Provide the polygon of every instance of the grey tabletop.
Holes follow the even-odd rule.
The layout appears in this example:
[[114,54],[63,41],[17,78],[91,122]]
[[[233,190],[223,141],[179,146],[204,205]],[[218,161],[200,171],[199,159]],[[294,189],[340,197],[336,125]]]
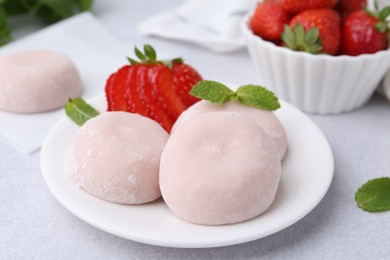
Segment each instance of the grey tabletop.
[[[49,191],[41,175],[39,151],[29,155],[22,154],[0,143],[0,259],[261,259],[390,259],[390,212],[378,213],[367,213],[358,208],[354,200],[355,191],[369,179],[390,175],[390,103],[379,95],[375,95],[368,103],[355,111],[338,115],[308,115],[321,129],[331,145],[335,162],[334,178],[329,190],[317,207],[301,220],[289,227],[272,235],[247,243],[225,247],[202,249],[179,249],[154,246],[131,241],[109,234],[93,227],[79,219],[63,207]],[[155,0],[115,0],[109,1],[97,0],[91,12],[114,36],[129,46],[151,43],[157,48],[180,54],[206,78],[241,84],[252,82],[256,82],[256,76],[249,56],[246,50],[225,54],[217,54],[188,43],[152,38],[142,38],[136,32],[136,25],[150,16],[165,10],[169,10],[180,4],[182,0],[159,1]],[[19,31],[20,36],[33,32],[43,25],[32,25]]]

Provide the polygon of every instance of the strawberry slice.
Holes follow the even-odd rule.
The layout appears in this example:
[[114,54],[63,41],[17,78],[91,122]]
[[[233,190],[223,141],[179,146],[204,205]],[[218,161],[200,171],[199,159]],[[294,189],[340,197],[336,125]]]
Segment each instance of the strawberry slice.
[[117,73],[112,73],[114,74],[111,74],[106,83],[105,88],[106,97],[108,105],[107,106],[107,111],[114,111],[113,106],[114,108],[113,95],[114,95],[113,90],[115,82],[115,79],[117,75]]
[[158,107],[161,107],[172,121],[175,122],[177,118],[187,107],[177,95],[175,88],[173,86],[173,79],[172,70],[168,67],[164,65],[160,65],[150,69],[149,72],[149,81],[152,82],[152,87],[151,92],[153,99]]
[[126,91],[128,84],[129,76],[134,68],[128,65],[123,67],[116,73],[111,75],[108,80],[106,86],[106,90],[108,101],[108,111],[127,111],[127,103],[126,101],[128,93]]
[[170,131],[171,128],[175,120],[174,118],[170,118],[168,113],[167,113],[162,105],[157,103],[159,101],[154,98],[153,93],[153,89],[156,88],[157,83],[156,80],[159,74],[162,70],[166,70],[166,66],[155,66],[151,69],[148,65],[144,65],[136,65],[140,67],[139,68],[137,87],[138,96],[145,110],[146,116],[154,120],[160,124],[165,130]]

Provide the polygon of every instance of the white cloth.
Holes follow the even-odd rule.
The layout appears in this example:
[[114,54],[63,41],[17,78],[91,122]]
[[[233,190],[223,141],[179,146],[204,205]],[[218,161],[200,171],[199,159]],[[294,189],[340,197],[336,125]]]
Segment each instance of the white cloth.
[[[0,57],[10,53],[22,50],[39,49],[52,49],[63,53],[69,57],[75,64],[79,71],[82,79],[83,89],[83,98],[88,98],[100,94],[104,91],[104,85],[107,78],[112,72],[118,69],[120,65],[126,63],[124,47],[111,36],[90,13],[83,13],[53,25],[39,32],[3,47],[0,50]],[[64,109],[59,109],[51,112],[28,115],[17,114],[0,111],[0,142],[12,147],[26,154],[31,153],[40,148],[43,141],[49,130],[60,117],[64,115]]]
[[159,14],[148,19],[139,25],[137,29],[140,34],[144,36],[152,35],[164,38],[191,42],[207,48],[216,52],[228,52],[237,50],[244,47],[245,43],[240,30],[240,23],[243,15],[254,8],[257,1],[253,0],[188,0],[173,11],[165,12]]

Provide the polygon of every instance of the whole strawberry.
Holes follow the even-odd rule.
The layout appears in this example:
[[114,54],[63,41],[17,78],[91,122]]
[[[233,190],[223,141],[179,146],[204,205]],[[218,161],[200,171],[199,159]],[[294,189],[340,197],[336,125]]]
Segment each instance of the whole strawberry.
[[276,42],[280,40],[280,36],[283,31],[284,25],[289,22],[290,16],[283,10],[278,6],[274,4],[270,3],[260,3],[257,7],[253,15],[250,20],[250,27],[254,33],[262,38],[262,39]]
[[161,61],[157,60],[156,53],[154,49],[149,45],[144,45],[144,53],[135,47],[135,52],[140,61],[129,58],[130,64],[124,66],[110,76],[106,84],[105,89],[108,106],[108,111],[124,111],[141,114],[156,121],[168,132],[169,132],[180,113],[199,100],[188,93],[196,83],[202,79],[198,72],[190,66],[184,63],[181,58],[170,60]]
[[277,0],[280,7],[287,12],[291,14],[296,14],[306,10],[313,9],[327,8],[331,8],[335,6],[338,0]]
[[349,15],[345,21],[342,30],[343,37],[342,40],[342,54],[354,56],[366,53],[374,53],[388,48],[389,42],[389,27],[386,19],[390,13],[390,6],[388,6],[379,11],[371,12],[367,10],[363,10],[355,12]]
[[326,53],[332,55],[338,54],[340,43],[340,15],[335,10],[328,8],[324,9],[313,9],[304,11],[293,17],[290,22],[290,26],[285,26],[285,32],[281,35],[285,45],[293,50],[304,51],[312,53]]
[[367,6],[367,0],[339,0],[339,2],[337,5],[337,9],[340,13],[342,21],[343,21],[352,13],[356,11],[360,11],[361,10]]

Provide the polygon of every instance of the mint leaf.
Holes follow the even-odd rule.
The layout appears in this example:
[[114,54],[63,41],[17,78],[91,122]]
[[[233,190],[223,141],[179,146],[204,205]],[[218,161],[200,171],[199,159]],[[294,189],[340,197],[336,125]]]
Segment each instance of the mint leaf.
[[36,0],[32,2],[26,1],[22,1],[29,4],[29,11],[42,18],[51,22],[58,21],[71,16],[74,14],[77,8],[82,11],[88,10],[92,7],[94,0]]
[[7,20],[8,16],[12,16],[26,13],[33,14],[38,17],[42,18],[47,21],[52,22],[56,22],[63,19],[71,16],[75,14],[77,10],[84,11],[88,11],[92,6],[95,0],[0,0],[0,45],[7,43],[12,40],[11,34],[11,30],[8,25]]
[[33,6],[32,12],[36,14],[38,16],[51,22],[53,22],[69,17],[74,14],[74,1],[54,0],[38,0],[34,7]]
[[371,212],[378,212],[383,211],[390,210],[390,177],[384,177],[380,178],[374,179],[367,182],[359,188],[355,195],[355,200],[357,203],[358,207],[366,211]]
[[0,4],[0,45],[3,45],[7,43],[12,40],[11,32],[8,24],[6,14],[4,9]]
[[86,11],[90,10],[94,2],[94,0],[76,0],[77,3],[80,10],[81,11]]
[[280,105],[278,99],[274,94],[274,93],[261,86],[253,85],[250,84],[239,87],[236,92],[234,92],[226,86],[218,82],[213,81],[203,80],[194,85],[192,89],[189,93],[194,96],[200,98],[207,100],[211,102],[216,103],[223,104],[233,99],[237,99],[241,104],[265,110],[271,111],[280,108]]
[[23,2],[26,0],[2,0],[1,3],[7,15],[16,15],[23,14],[28,12],[28,6]]
[[99,115],[99,112],[94,108],[88,104],[81,98],[77,98],[71,99],[69,98],[68,102],[65,106],[65,110],[68,117],[78,125],[82,125],[87,121],[90,119]]
[[255,85],[245,85],[238,88],[236,92],[238,100],[243,104],[249,106],[265,110],[271,111],[280,108],[280,105],[278,99],[274,94],[274,93],[270,91],[263,87]]
[[190,94],[196,97],[204,99],[214,103],[216,103],[223,104],[232,99],[234,92],[226,86],[218,82],[212,81],[204,80],[199,82],[193,86],[191,92],[190,90]]

